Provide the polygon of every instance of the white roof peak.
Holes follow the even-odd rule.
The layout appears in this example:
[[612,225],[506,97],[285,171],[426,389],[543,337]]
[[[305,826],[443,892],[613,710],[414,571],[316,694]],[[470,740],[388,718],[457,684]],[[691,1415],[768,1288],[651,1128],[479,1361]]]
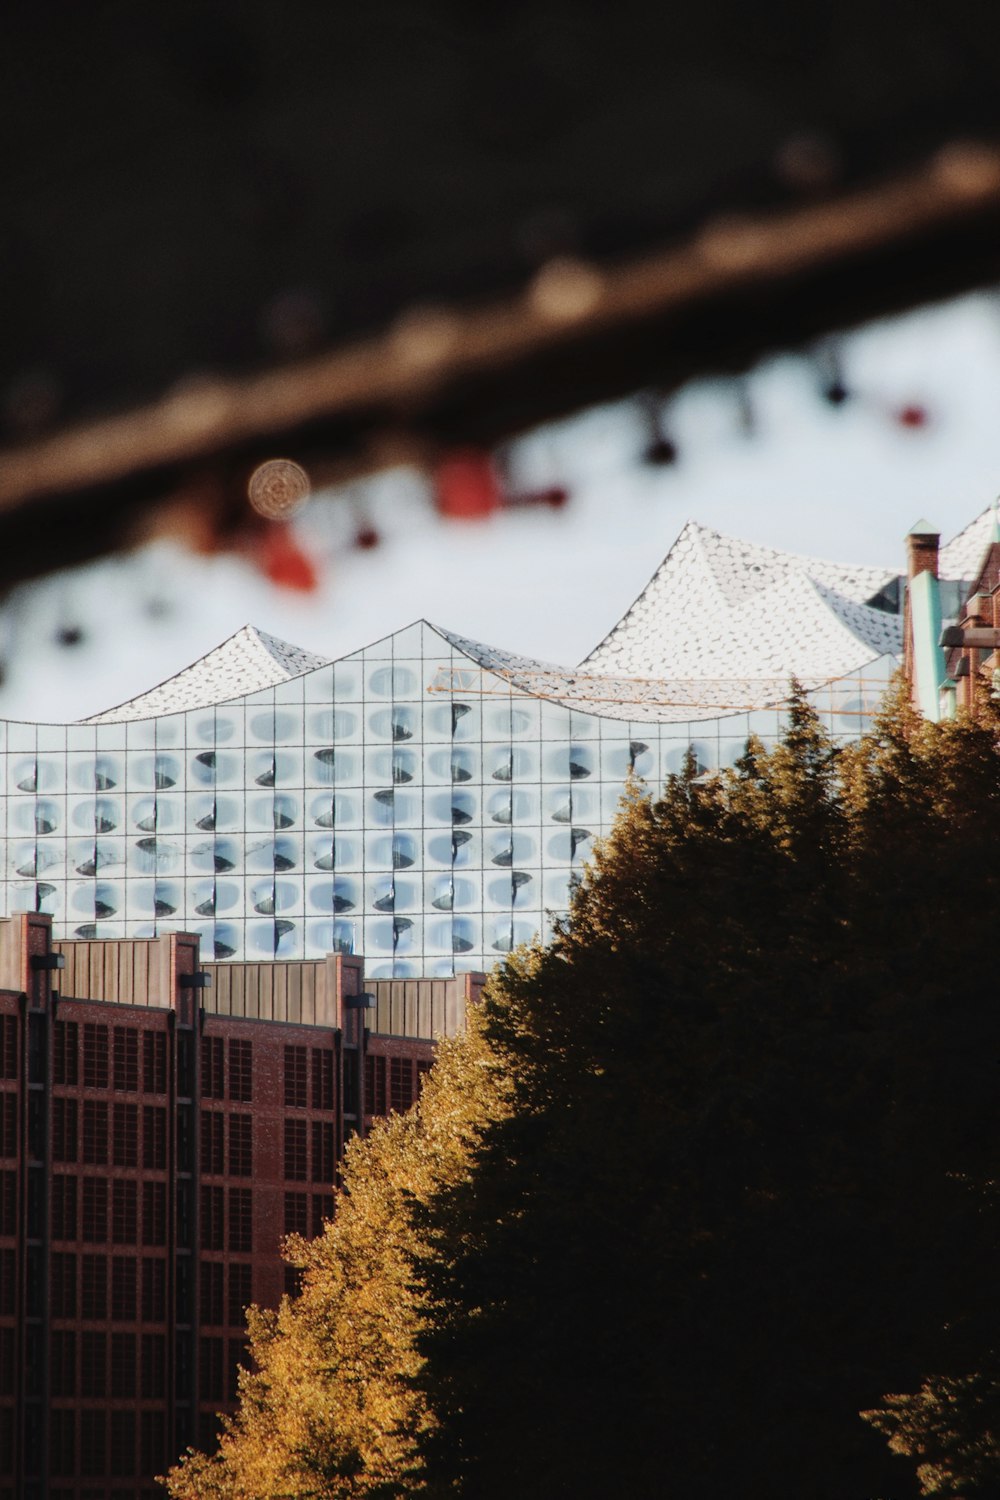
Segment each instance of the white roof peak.
[[82,721],[91,724],[127,721],[208,706],[270,687],[327,664],[327,659],[282,640],[250,624],[246,624],[208,653],[173,676],[144,693]]

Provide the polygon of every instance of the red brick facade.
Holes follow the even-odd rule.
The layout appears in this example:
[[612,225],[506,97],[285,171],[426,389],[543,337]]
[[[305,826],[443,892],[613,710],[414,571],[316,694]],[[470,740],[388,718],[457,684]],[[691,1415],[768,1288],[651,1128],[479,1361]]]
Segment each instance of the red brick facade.
[[[266,975],[267,984],[287,983],[289,995],[313,995],[311,1022],[212,1012],[212,989],[202,987],[197,938],[181,934],[143,944],[62,945],[68,968],[55,969],[47,917],[31,914],[0,922],[0,1500],[153,1500],[155,1479],[187,1445],[213,1442],[217,1412],[231,1409],[245,1344],[244,1309],[249,1302],[273,1306],[294,1287],[294,1273],[280,1258],[281,1239],[291,1230],[314,1236],[333,1212],[335,1180],[345,1138],[389,1110],[410,1107],[434,1053],[430,1036],[390,1037],[369,1031],[374,1012],[356,1004],[363,991],[363,960],[332,955],[314,974]],[[58,993],[64,974],[77,990],[97,991],[78,997]]]

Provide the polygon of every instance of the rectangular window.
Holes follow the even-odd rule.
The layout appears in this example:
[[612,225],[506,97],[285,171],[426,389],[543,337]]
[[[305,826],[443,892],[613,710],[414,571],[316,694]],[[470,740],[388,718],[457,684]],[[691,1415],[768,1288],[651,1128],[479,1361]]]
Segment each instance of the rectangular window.
[[201,1110],[201,1138],[200,1153],[202,1175],[222,1175],[224,1171],[224,1114],[215,1111]]
[[223,1399],[224,1343],[222,1337],[210,1336],[201,1338],[199,1342],[199,1374],[200,1396],[202,1400],[220,1401]]
[[312,1121],[312,1181],[328,1184],[332,1184],[334,1179],[334,1127],[332,1122],[320,1121]]
[[222,1250],[224,1246],[224,1191],[223,1187],[201,1186],[201,1247],[205,1250]]
[[129,1256],[113,1256],[111,1264],[112,1298],[111,1313],[112,1321],[134,1323],[136,1314],[137,1274],[137,1261]]
[[85,1088],[106,1088],[108,1084],[108,1029],[107,1024],[84,1022],[83,1033],[83,1083]]
[[301,1119],[286,1119],[284,1123],[284,1175],[286,1180],[307,1181],[307,1122]]
[[200,1269],[200,1315],[202,1323],[207,1326],[221,1326],[224,1320],[224,1304],[223,1289],[224,1267],[222,1262],[202,1262]]
[[157,1333],[142,1334],[142,1353],[141,1394],[144,1399],[161,1399],[165,1396],[166,1370],[166,1348],[164,1335]]
[[105,1165],[108,1160],[108,1106],[106,1102],[87,1099],[83,1101],[83,1163]]
[[147,1170],[165,1170],[167,1157],[166,1120],[166,1109],[160,1106],[147,1105],[143,1106],[143,1167]]
[[140,1422],[140,1465],[142,1475],[156,1475],[165,1468],[165,1413],[161,1410],[146,1410],[141,1413]]
[[228,1247],[231,1252],[248,1253],[253,1250],[252,1233],[252,1194],[249,1188],[229,1188],[229,1226]]
[[142,1321],[155,1323],[164,1321],[166,1314],[166,1264],[163,1259],[153,1258],[145,1258],[142,1262]]
[[245,1309],[252,1304],[252,1268],[251,1264],[230,1263],[229,1270],[228,1301],[228,1325],[242,1328],[245,1324]]
[[220,1037],[203,1037],[201,1044],[201,1088],[202,1098],[224,1099],[224,1040]]
[[386,1087],[386,1060],[384,1056],[367,1053],[365,1060],[365,1105],[367,1113],[371,1115],[384,1116],[387,1112]]
[[391,1110],[404,1111],[409,1109],[413,1101],[413,1073],[411,1059],[404,1057],[390,1057],[389,1062],[389,1101]]
[[135,1180],[115,1180],[113,1184],[112,1205],[112,1239],[115,1244],[129,1244],[133,1245],[137,1243],[137,1193],[138,1185]]
[[108,1178],[84,1177],[83,1182],[83,1241],[93,1243],[105,1243],[108,1237]]
[[52,1236],[58,1240],[75,1240],[77,1236],[77,1205],[78,1183],[76,1177],[60,1174],[55,1174],[52,1181],[51,1212]]
[[135,1337],[132,1333],[114,1332],[111,1337],[111,1397],[130,1397],[134,1399],[136,1392],[136,1360]]
[[106,1255],[84,1254],[82,1258],[81,1301],[81,1317],[86,1320],[105,1320],[107,1316],[107,1259]]
[[130,1410],[113,1410],[110,1415],[110,1442],[111,1474],[116,1477],[132,1475],[135,1471],[135,1413]]
[[307,1047],[292,1045],[284,1047],[284,1106],[307,1108]]
[[137,1027],[116,1025],[113,1029],[113,1077],[114,1087],[116,1091],[136,1092],[138,1088],[138,1051],[139,1033]]
[[314,1110],[331,1111],[334,1107],[334,1054],[332,1050],[315,1048],[312,1052],[312,1106]]
[[113,1162],[115,1166],[134,1167],[138,1165],[138,1105],[123,1103],[115,1103],[113,1112],[114,1130]]
[[7,1015],[0,1017],[0,1077],[7,1079],[14,1079],[18,1077],[17,1017]]
[[54,1397],[73,1397],[76,1393],[76,1334],[72,1331],[59,1330],[52,1333],[50,1339],[50,1394]]
[[[50,1264],[51,1316],[58,1318],[75,1318],[77,1311],[77,1267],[75,1254],[64,1252],[52,1252]],[[0,1251],[0,1271],[4,1270],[4,1257],[10,1257],[10,1278],[3,1290],[8,1286],[10,1291],[9,1306],[5,1305],[7,1299],[0,1295],[0,1312],[13,1312],[14,1272],[14,1251]]]
[[12,1092],[0,1092],[0,1157],[12,1158],[17,1156],[17,1095]]
[[308,1201],[307,1194],[303,1192],[286,1192],[284,1196],[285,1209],[284,1214],[284,1228],[286,1234],[296,1233],[304,1236],[308,1234]]
[[167,1222],[167,1183],[160,1181],[148,1181],[143,1182],[143,1243],[148,1246],[159,1246],[166,1244]]
[[302,1291],[303,1272],[302,1268],[285,1264],[284,1269],[284,1292],[286,1296],[293,1300],[300,1296]]
[[103,1409],[84,1409],[80,1414],[80,1450],[82,1474],[87,1477],[104,1475],[106,1471],[106,1430],[105,1413]]
[[75,1440],[75,1411],[57,1408],[50,1412],[49,1450],[50,1458],[50,1472],[53,1476],[70,1477],[76,1473]]
[[53,1159],[57,1162],[76,1162],[78,1158],[78,1125],[77,1100],[57,1097],[52,1100],[52,1129]]
[[0,1235],[13,1236],[17,1231],[17,1173],[13,1170],[0,1171]]
[[79,1045],[78,1023],[74,1022],[56,1020],[53,1029],[53,1082],[57,1085],[77,1086],[78,1082],[78,1067]]
[[430,1072],[433,1065],[431,1061],[427,1059],[418,1059],[416,1062],[417,1086],[418,1094],[422,1092],[427,1076]]
[[245,1040],[229,1039],[229,1099],[239,1102],[252,1102],[252,1042]]
[[253,1119],[251,1115],[234,1114],[229,1117],[229,1174],[233,1176],[248,1177],[252,1176],[252,1131]]
[[167,1088],[167,1035],[163,1032],[146,1031],[143,1036],[143,1088],[145,1093],[164,1094]]
[[104,1332],[84,1331],[81,1336],[81,1395],[88,1397],[104,1397],[106,1393],[107,1338]]
[[316,1238],[323,1233],[325,1222],[333,1219],[335,1210],[334,1194],[314,1194],[312,1198],[312,1236]]

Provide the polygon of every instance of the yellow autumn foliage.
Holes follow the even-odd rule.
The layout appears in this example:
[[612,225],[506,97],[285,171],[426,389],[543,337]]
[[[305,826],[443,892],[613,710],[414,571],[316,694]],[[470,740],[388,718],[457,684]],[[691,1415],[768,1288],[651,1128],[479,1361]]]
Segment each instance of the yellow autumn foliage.
[[422,1362],[415,1343],[422,1324],[424,1298],[414,1276],[414,1262],[423,1249],[413,1210],[441,1188],[460,1182],[470,1170],[470,1154],[485,1123],[504,1116],[508,1091],[502,1066],[485,1041],[479,1016],[471,1015],[465,1035],[443,1043],[416,1107],[378,1123],[365,1140],[355,1139],[347,1149],[335,1218],[315,1241],[289,1237],[285,1257],[304,1271],[301,1297],[283,1300],[277,1313],[251,1309],[249,1327],[255,1369],[240,1374],[240,1410],[225,1425],[217,1455],[189,1452],[164,1481],[173,1500],[274,1500],[280,1497],[365,1497],[419,1493],[421,1484],[416,1440],[433,1418],[414,1383]]

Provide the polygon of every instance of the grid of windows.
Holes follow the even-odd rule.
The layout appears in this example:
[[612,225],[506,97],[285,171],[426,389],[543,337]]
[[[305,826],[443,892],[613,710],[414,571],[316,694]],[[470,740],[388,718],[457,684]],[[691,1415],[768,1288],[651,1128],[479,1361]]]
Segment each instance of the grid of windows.
[[202,1262],[200,1269],[200,1316],[203,1324],[208,1326],[221,1325],[224,1320],[224,1267],[222,1262]]
[[285,1192],[284,1199],[284,1228],[286,1234],[296,1233],[304,1236],[308,1234],[308,1195],[304,1192]]
[[143,1197],[143,1241],[145,1245],[159,1246],[166,1244],[167,1222],[167,1184],[161,1181],[147,1180],[142,1183]]
[[53,1027],[53,1082],[58,1085],[76,1086],[78,1082],[79,1038],[79,1027],[77,1022],[56,1020]]
[[413,1064],[410,1058],[393,1056],[389,1058],[389,1104],[391,1109],[397,1111],[405,1111],[412,1105],[414,1097]]
[[17,1095],[9,1091],[0,1092],[0,1157],[15,1157],[17,1153]]
[[230,1261],[229,1270],[228,1299],[228,1323],[232,1326],[242,1326],[245,1321],[245,1310],[252,1302],[252,1265]]
[[82,1237],[85,1242],[102,1243],[108,1239],[108,1180],[104,1178],[85,1177],[83,1181],[83,1228]]
[[164,1032],[145,1031],[143,1037],[143,1089],[145,1093],[164,1094],[167,1088],[167,1038]]
[[50,1336],[50,1355],[49,1366],[50,1394],[55,1398],[73,1397],[76,1393],[76,1333],[71,1330],[54,1330]]
[[[137,1244],[137,1216],[138,1184],[134,1179],[114,1180],[112,1198],[112,1238],[115,1244]],[[151,1184],[156,1187],[163,1184]]]
[[293,1045],[284,1047],[284,1103],[286,1108],[307,1107],[307,1061],[308,1049],[304,1046]]
[[224,1040],[220,1037],[203,1037],[201,1045],[201,1093],[204,1098],[224,1099],[225,1095],[224,1084]]
[[106,1396],[107,1370],[107,1334],[103,1331],[88,1331],[83,1332],[81,1336],[81,1367],[80,1384],[81,1394],[86,1397],[102,1397]]
[[78,1158],[78,1119],[77,1100],[70,1098],[55,1097],[52,1102],[52,1155],[55,1162],[76,1162]]
[[50,1474],[59,1477],[71,1477],[76,1471],[76,1413],[71,1409],[54,1408],[50,1414],[49,1438]]
[[246,1188],[230,1188],[228,1192],[229,1224],[228,1247],[231,1252],[247,1253],[253,1250],[252,1219],[252,1191]]
[[334,1126],[332,1122],[313,1120],[312,1125],[312,1181],[332,1184],[334,1177]]
[[108,1084],[108,1028],[106,1024],[100,1023],[85,1022],[83,1026],[83,1083],[85,1088],[106,1088]]
[[307,1121],[300,1119],[286,1119],[284,1123],[284,1175],[286,1180],[306,1181],[308,1176],[307,1145]]
[[334,1054],[331,1048],[312,1048],[312,1106],[314,1110],[332,1111],[334,1107]]
[[138,1043],[139,1033],[137,1027],[116,1025],[114,1029],[113,1042],[113,1085],[115,1090],[136,1092],[138,1088]]
[[113,1111],[114,1128],[113,1143],[113,1165],[123,1167],[135,1167],[138,1163],[138,1106],[134,1104],[115,1103]]
[[62,1174],[54,1174],[52,1181],[51,1204],[51,1229],[53,1238],[57,1240],[75,1240],[77,1236],[78,1179],[74,1176]]
[[166,1337],[160,1333],[143,1333],[142,1338],[141,1396],[145,1399],[162,1399],[166,1393]]
[[253,1172],[253,1119],[252,1115],[232,1114],[229,1118],[229,1174],[233,1176],[250,1177]]
[[253,1097],[252,1084],[253,1044],[250,1040],[231,1038],[229,1042],[229,1099],[239,1102],[251,1102]]
[[167,1161],[167,1144],[166,1111],[164,1107],[152,1105],[143,1105],[143,1167],[147,1170],[165,1170]]
[[134,1397],[136,1392],[136,1358],[135,1337],[132,1333],[113,1332],[111,1336],[111,1373],[110,1394],[114,1397]]
[[11,1236],[17,1232],[17,1173],[13,1170],[1,1170],[0,1175],[0,1235]]
[[[68,1252],[52,1252],[50,1259],[50,1311],[54,1318],[71,1318],[77,1315],[77,1259],[75,1254]],[[0,1309],[6,1313],[13,1313],[14,1271],[14,1251],[0,1251],[0,1272],[4,1267],[4,1256],[10,1256],[10,1270],[9,1283],[4,1277],[0,1277]],[[5,1306],[2,1292],[5,1288],[5,1281],[10,1290],[9,1307]]]
[[144,1258],[142,1262],[142,1321],[151,1323],[162,1322],[166,1316],[166,1262],[161,1258]]
[[222,1250],[224,1246],[224,1189],[220,1187],[203,1185],[201,1189],[201,1248],[207,1250]]
[[384,1116],[388,1111],[386,1084],[387,1073],[386,1057],[368,1052],[365,1058],[365,1103],[367,1112],[374,1116]]
[[18,1076],[18,1034],[17,1017],[8,1015],[0,1017],[0,1078],[15,1080]]
[[201,1172],[206,1175],[222,1175],[224,1171],[224,1142],[225,1116],[219,1111],[201,1110],[201,1136],[200,1140]]
[[108,1160],[108,1124],[109,1120],[108,1103],[99,1100],[85,1099],[83,1103],[83,1160],[85,1164],[106,1164]]
[[114,1255],[111,1262],[111,1316],[113,1321],[130,1323],[136,1320],[137,1262],[132,1256]]
[[103,1254],[94,1254],[86,1253],[81,1256],[81,1317],[86,1320],[105,1320],[108,1314],[107,1291],[107,1256]]

